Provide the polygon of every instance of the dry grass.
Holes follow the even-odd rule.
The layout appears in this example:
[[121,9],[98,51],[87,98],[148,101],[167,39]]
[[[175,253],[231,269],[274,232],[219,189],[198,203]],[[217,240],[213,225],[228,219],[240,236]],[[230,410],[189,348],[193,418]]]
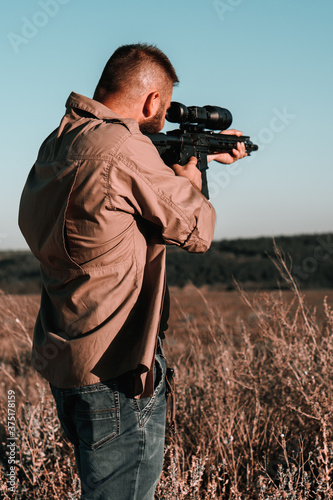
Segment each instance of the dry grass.
[[[46,382],[31,368],[30,360],[32,331],[39,304],[39,296],[15,296],[0,294],[0,316],[1,326],[0,337],[1,347],[0,370],[1,375],[0,394],[1,398],[0,411],[0,498],[21,499],[39,499],[50,498],[58,500],[79,498],[79,486],[72,447],[63,437],[52,396]],[[16,492],[8,491],[6,474],[10,472],[8,443],[12,443],[7,425],[9,405],[7,404],[8,391],[15,391],[15,430],[16,444],[15,448],[16,470]],[[14,415],[12,410],[10,416]]]
[[[177,434],[168,429],[164,471],[158,487],[157,498],[162,500],[203,499],[256,499],[260,500],[291,499],[333,499],[332,473],[333,461],[333,434],[331,413],[333,398],[332,386],[333,370],[333,313],[329,305],[333,298],[332,290],[323,301],[323,293],[309,294],[310,302],[320,304],[319,309],[310,305],[295,286],[280,259],[281,272],[289,282],[292,291],[252,294],[221,292],[215,289],[172,289],[173,309],[166,348],[170,364],[175,367],[177,383]],[[79,484],[75,468],[72,448],[63,437],[47,384],[32,371],[29,362],[32,327],[38,304],[38,297],[17,297],[2,295],[0,301],[2,359],[1,422],[7,423],[7,390],[15,390],[18,446],[17,493],[7,495],[5,473],[0,480],[0,495],[4,498],[31,499],[52,498],[56,499],[79,498]],[[4,473],[8,471],[7,426],[2,424],[2,445],[0,463]]]

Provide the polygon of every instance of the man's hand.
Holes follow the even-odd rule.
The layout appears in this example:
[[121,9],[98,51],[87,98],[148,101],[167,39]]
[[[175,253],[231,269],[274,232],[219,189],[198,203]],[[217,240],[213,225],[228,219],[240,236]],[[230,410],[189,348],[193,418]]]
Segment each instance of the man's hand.
[[[187,164],[183,165],[175,164],[171,167],[174,171],[177,176],[183,176],[188,178],[191,183],[195,188],[201,192],[202,184],[201,171],[196,167],[197,163],[197,157],[192,156]],[[221,156],[220,154],[215,156]],[[211,155],[214,156],[216,155]]]
[[[237,149],[233,149],[231,153],[222,153],[214,155],[207,155],[207,161],[209,162],[213,160],[217,161],[224,164],[230,164],[246,156],[247,156],[244,143],[238,141],[237,145]],[[224,130],[220,132],[221,134],[234,135],[241,136],[243,132],[233,129],[228,130]]]

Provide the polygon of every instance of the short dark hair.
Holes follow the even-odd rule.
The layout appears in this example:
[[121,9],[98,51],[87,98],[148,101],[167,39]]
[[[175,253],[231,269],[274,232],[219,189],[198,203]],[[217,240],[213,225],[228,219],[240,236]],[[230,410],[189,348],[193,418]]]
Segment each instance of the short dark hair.
[[166,76],[173,86],[179,82],[178,77],[174,68],[167,56],[158,48],[154,45],[138,43],[139,44],[122,45],[115,51],[107,62],[97,86],[94,95],[94,99],[98,99],[101,95],[118,92],[131,78],[142,64],[150,63],[156,66],[164,72]]

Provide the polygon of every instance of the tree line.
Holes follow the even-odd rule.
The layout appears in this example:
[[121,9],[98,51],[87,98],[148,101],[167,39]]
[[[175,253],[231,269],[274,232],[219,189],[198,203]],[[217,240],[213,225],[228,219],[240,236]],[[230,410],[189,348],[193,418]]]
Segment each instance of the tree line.
[[[274,245],[283,253],[285,261],[292,275],[300,288],[333,288],[333,233],[290,236],[281,236],[274,239],[267,237],[214,241],[208,251],[202,255],[188,253],[179,248],[172,246],[167,248],[167,280],[169,285],[183,287],[189,282],[199,287],[205,285],[218,285],[228,290],[235,289],[235,280],[245,289],[272,289],[287,286],[274,263],[276,256]],[[29,251],[8,251],[0,253],[0,290],[5,292],[22,294],[31,293],[39,293],[40,289],[39,263]]]

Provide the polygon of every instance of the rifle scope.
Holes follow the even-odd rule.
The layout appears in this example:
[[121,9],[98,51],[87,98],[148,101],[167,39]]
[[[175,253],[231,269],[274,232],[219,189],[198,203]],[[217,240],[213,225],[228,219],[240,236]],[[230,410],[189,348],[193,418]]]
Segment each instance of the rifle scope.
[[179,102],[172,102],[166,113],[166,118],[168,121],[173,123],[188,124],[196,123],[206,128],[213,130],[224,130],[231,126],[232,120],[232,115],[227,109],[216,106],[205,105],[204,107],[194,106],[187,107]]

